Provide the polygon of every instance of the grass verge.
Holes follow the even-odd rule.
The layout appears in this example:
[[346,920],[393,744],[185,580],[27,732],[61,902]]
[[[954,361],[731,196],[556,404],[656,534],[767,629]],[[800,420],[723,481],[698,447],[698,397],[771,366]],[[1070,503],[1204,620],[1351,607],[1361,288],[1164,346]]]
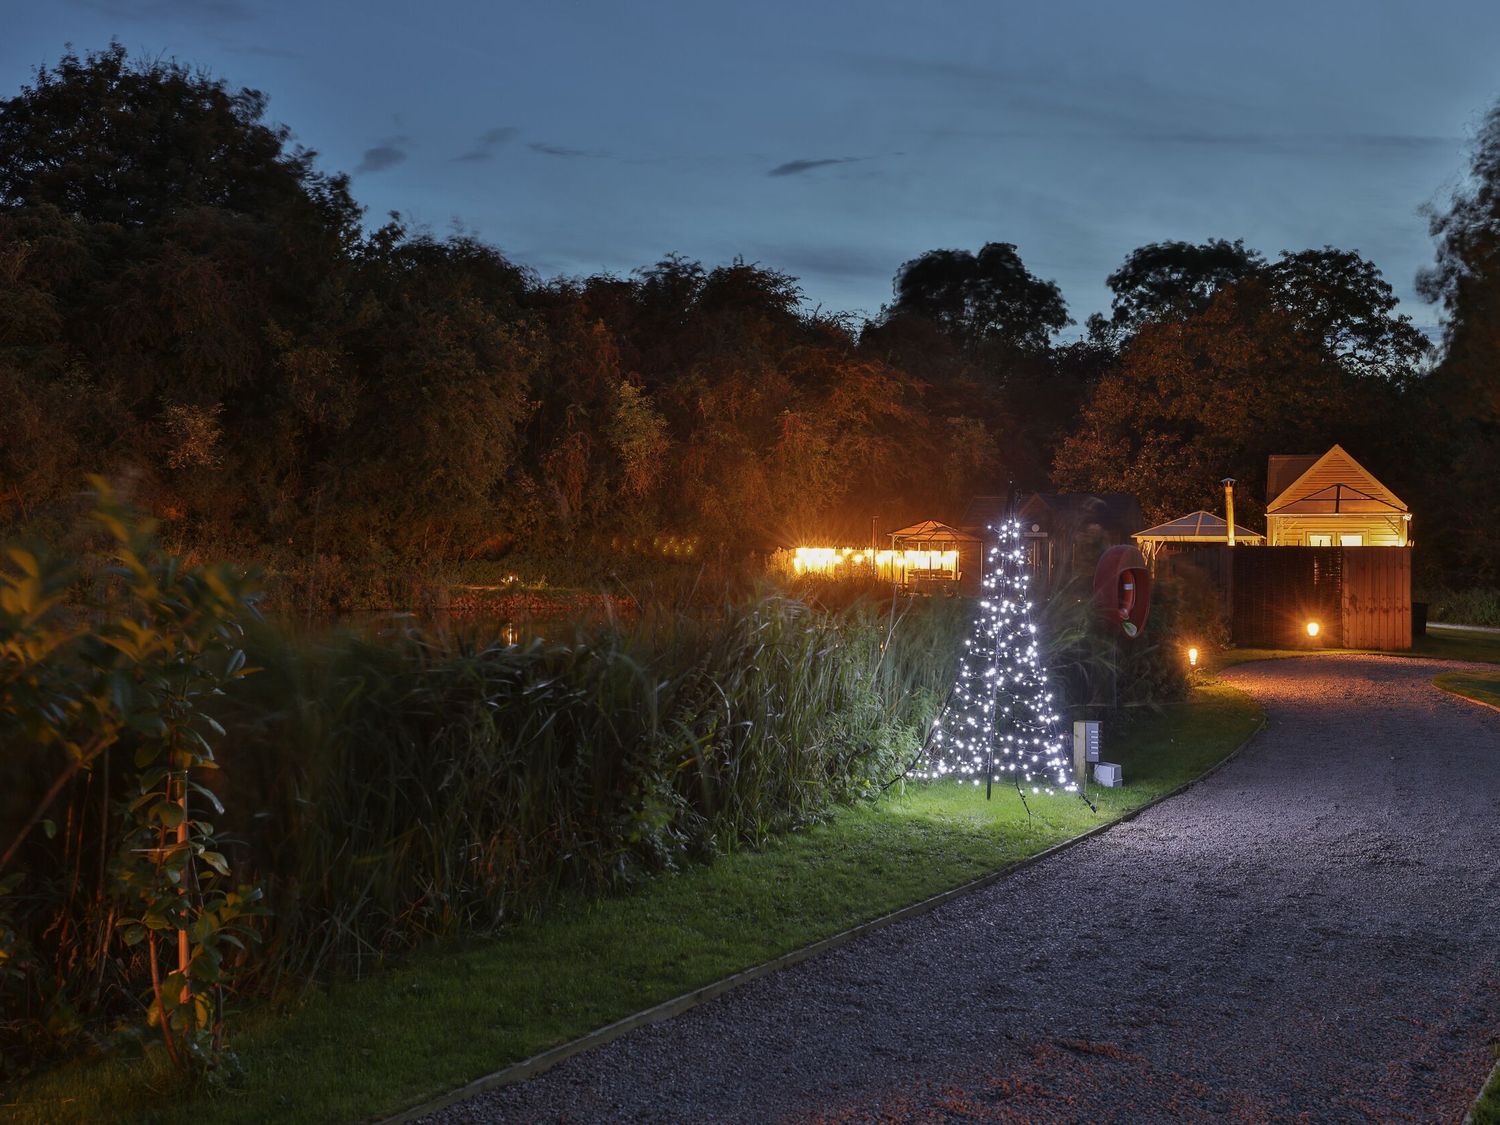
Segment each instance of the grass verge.
[[1212,669],[1222,669],[1246,662],[1314,655],[1346,655],[1358,653],[1500,664],[1500,635],[1477,634],[1443,630],[1439,627],[1430,627],[1428,634],[1417,638],[1412,650],[1396,651],[1341,649],[1298,649],[1234,648],[1210,655],[1207,662]]
[[1444,690],[1500,710],[1500,673],[1444,673],[1435,678],[1434,683]]
[[647,1007],[996,870],[1138,808],[1218,763],[1255,729],[1261,711],[1247,696],[1222,683],[1207,683],[1185,704],[1138,715],[1106,734],[1106,756],[1124,765],[1126,788],[1092,791],[1098,813],[1073,796],[1034,797],[1029,819],[1013,791],[1000,786],[989,803],[975,788],[952,785],[909,787],[874,804],[842,810],[828,822],[782,838],[764,850],[739,852],[659,880],[630,896],[568,904],[538,921],[509,927],[495,937],[434,945],[370,980],[326,986],[294,1002],[265,1006],[240,1018],[234,1045],[241,1069],[223,1089],[174,1088],[157,1059],[113,1060],[64,1067],[9,1093],[3,1110],[16,1121],[123,1120],[209,1124],[275,1120],[353,1121],[401,1109]]
[[1500,1125],[1500,1066],[1497,1066],[1492,1072],[1489,1080],[1472,1108],[1472,1125]]

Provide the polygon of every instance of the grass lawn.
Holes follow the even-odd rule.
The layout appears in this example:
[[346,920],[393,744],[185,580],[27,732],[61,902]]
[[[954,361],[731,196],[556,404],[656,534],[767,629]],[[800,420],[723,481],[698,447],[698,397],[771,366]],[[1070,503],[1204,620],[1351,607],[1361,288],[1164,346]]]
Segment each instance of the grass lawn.
[[1494,673],[1444,673],[1435,678],[1434,683],[1444,690],[1496,708],[1500,710],[1500,672]]
[[[1483,634],[1444,630],[1439,626],[1429,626],[1428,634],[1417,639],[1412,649],[1404,652],[1388,652],[1383,655],[1416,657],[1500,664],[1500,634]],[[1207,667],[1221,669],[1245,662],[1321,654],[1345,654],[1353,652],[1372,652],[1377,650],[1235,648],[1207,656]]]
[[496,936],[455,941],[422,950],[374,978],[322,988],[297,1001],[241,1015],[234,1046],[243,1070],[232,1088],[215,1092],[174,1090],[156,1062],[73,1064],[7,1093],[5,1111],[19,1122],[123,1120],[188,1122],[347,1121],[393,1112],[662,1001],[1009,865],[1125,813],[1197,776],[1239,746],[1260,722],[1260,710],[1247,696],[1221,683],[1198,687],[1192,701],[1105,728],[1105,757],[1123,763],[1126,788],[1090,791],[1100,805],[1097,815],[1075,796],[1033,797],[1029,821],[1013,789],[999,787],[989,803],[979,789],[954,785],[910,787],[871,805],[841,811],[828,822],[786,837],[767,850],[741,852],[651,883],[633,895],[563,906],[537,922],[511,927]]
[[1473,1108],[1473,1125],[1500,1125],[1500,1069],[1496,1069]]

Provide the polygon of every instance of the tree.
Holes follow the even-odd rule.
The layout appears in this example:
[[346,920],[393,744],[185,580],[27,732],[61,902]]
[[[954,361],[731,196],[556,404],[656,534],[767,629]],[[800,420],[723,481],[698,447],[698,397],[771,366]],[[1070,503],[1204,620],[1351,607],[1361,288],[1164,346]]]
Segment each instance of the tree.
[[1024,351],[1044,350],[1053,334],[1071,323],[1058,285],[1037,278],[1025,267],[1014,244],[993,242],[983,246],[977,255],[965,250],[933,250],[901,265],[894,282],[895,301],[885,317],[919,316],[935,322],[968,349],[987,341],[998,341]]
[[1430,349],[1425,337],[1411,324],[1409,316],[1393,314],[1399,301],[1375,265],[1355,252],[1326,246],[1320,250],[1283,251],[1276,262],[1257,271],[1266,280],[1276,304],[1288,314],[1295,329],[1319,339],[1327,352],[1357,378],[1380,379],[1397,386],[1408,386],[1419,377],[1421,363]]
[[1097,315],[1089,320],[1090,334],[1096,341],[1119,343],[1150,321],[1189,316],[1204,309],[1222,287],[1236,283],[1260,269],[1265,261],[1258,252],[1246,248],[1241,240],[1230,241],[1219,239],[1197,244],[1180,241],[1152,243],[1132,251],[1121,266],[1108,277],[1107,284],[1113,293],[1111,317],[1107,321]]
[[1111,319],[1093,318],[1089,325],[1095,343],[1123,348],[1145,323],[1187,319],[1204,311],[1218,293],[1253,278],[1263,282],[1275,303],[1288,314],[1292,328],[1319,340],[1326,351],[1354,375],[1405,385],[1416,379],[1429,346],[1407,317],[1395,315],[1398,300],[1376,266],[1356,252],[1326,246],[1319,250],[1283,251],[1272,264],[1240,241],[1213,240],[1204,243],[1168,242],[1151,244],[1133,251],[1107,281],[1114,294]]
[[463,553],[488,531],[494,519],[496,494],[517,459],[524,425],[535,407],[528,393],[536,358],[516,296],[528,278],[494,249],[464,237],[439,241],[421,237],[398,242],[366,264],[372,275],[365,296],[363,342],[352,350],[354,365],[366,381],[354,421],[333,452],[340,513],[353,548],[365,537],[403,559],[439,560]]
[[1272,453],[1316,451],[1338,441],[1365,448],[1387,437],[1399,403],[1393,386],[1357,377],[1336,360],[1313,333],[1304,332],[1262,279],[1251,279],[1219,292],[1202,312],[1183,319],[1146,323],[1129,343],[1118,365],[1103,377],[1084,409],[1080,426],[1062,442],[1054,472],[1059,485],[1097,491],[1126,491],[1136,494],[1148,519],[1164,519],[1217,504],[1217,482],[1226,475],[1240,479],[1248,513],[1253,515],[1264,488],[1267,456]]
[[1420,458],[1426,472],[1424,507],[1433,514],[1423,522],[1431,529],[1422,542],[1433,545],[1450,582],[1500,582],[1500,496],[1493,485],[1500,468],[1500,381],[1495,374],[1500,348],[1500,107],[1491,108],[1476,134],[1467,181],[1455,193],[1447,211],[1430,213],[1430,230],[1437,242],[1437,263],[1418,277],[1418,289],[1426,299],[1441,303],[1444,314],[1444,353],[1425,395],[1425,431],[1432,437]]
[[130,226],[156,222],[177,211],[207,206],[255,216],[301,209],[316,214],[322,224],[350,242],[357,235],[359,211],[349,196],[347,176],[322,176],[313,169],[314,152],[288,149],[289,130],[262,122],[268,99],[251,88],[232,92],[225,83],[171,61],[128,62],[126,49],[117,42],[82,59],[70,51],[53,68],[41,67],[17,97],[0,103],[0,207],[52,205],[79,219]]

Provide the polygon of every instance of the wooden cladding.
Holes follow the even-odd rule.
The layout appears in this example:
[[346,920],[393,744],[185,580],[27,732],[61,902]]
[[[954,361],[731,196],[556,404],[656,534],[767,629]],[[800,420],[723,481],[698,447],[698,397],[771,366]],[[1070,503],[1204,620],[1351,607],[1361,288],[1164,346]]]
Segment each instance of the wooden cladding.
[[[1386,547],[1239,547],[1232,549],[1232,579],[1229,599],[1232,635],[1237,645],[1288,648],[1336,647],[1402,650],[1411,648],[1410,549]],[[1318,624],[1318,636],[1310,637],[1306,628],[1311,621]]]
[[1363,547],[1343,549],[1343,645],[1350,648],[1410,649],[1412,634],[1411,605],[1411,552],[1407,549]]
[[[1213,591],[1229,622],[1234,643],[1248,647],[1309,648],[1335,647],[1404,650],[1411,648],[1411,548],[1371,547],[1238,547],[1195,546],[1158,555],[1152,568],[1159,582],[1178,582]],[[1307,624],[1316,621],[1319,627],[1317,638],[1308,637]]]
[[[1337,647],[1342,645],[1342,548],[1232,548],[1231,629],[1236,645],[1258,647]],[[1318,623],[1318,637],[1310,638],[1305,630],[1309,622]]]

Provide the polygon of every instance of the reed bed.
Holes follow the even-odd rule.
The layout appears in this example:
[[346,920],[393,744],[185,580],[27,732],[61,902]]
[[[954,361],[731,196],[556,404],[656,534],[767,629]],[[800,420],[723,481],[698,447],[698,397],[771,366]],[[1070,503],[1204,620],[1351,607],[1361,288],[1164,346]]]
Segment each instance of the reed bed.
[[[559,894],[616,892],[658,872],[764,841],[880,789],[910,759],[950,682],[965,608],[941,603],[903,609],[861,603],[833,612],[773,593],[691,615],[660,612],[561,641],[509,644],[408,628],[296,638],[266,624],[252,628],[245,644],[256,673],[237,682],[216,716],[226,731],[216,784],[236,872],[266,890],[265,945],[247,955],[236,976],[244,993],[264,996],[311,979],[366,972],[393,954],[443,934],[488,930],[545,909]],[[117,837],[101,789],[119,784],[106,765],[78,782],[67,803],[63,848],[38,840],[26,855],[28,895],[15,903],[36,964],[6,1000],[18,1004],[7,1049],[51,1039],[54,1050],[138,1009],[139,980],[115,942],[69,940],[68,934],[108,935],[112,905],[108,878],[81,885],[69,869],[97,870]]]

